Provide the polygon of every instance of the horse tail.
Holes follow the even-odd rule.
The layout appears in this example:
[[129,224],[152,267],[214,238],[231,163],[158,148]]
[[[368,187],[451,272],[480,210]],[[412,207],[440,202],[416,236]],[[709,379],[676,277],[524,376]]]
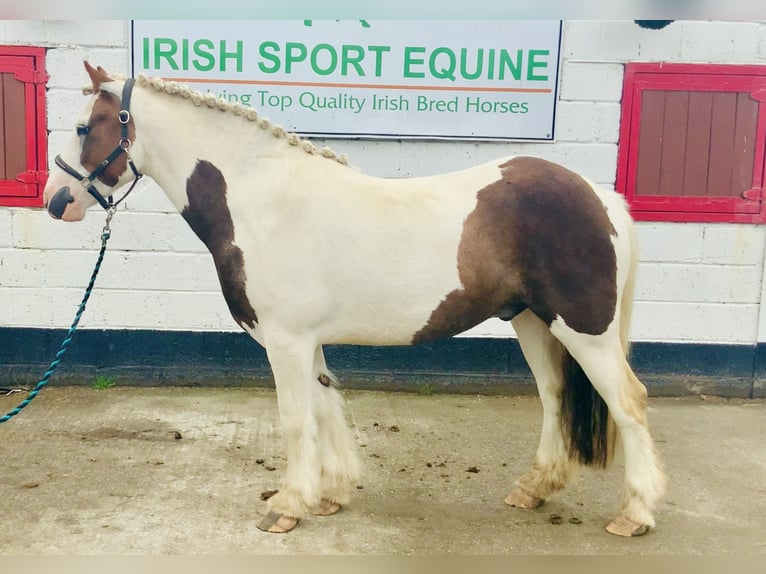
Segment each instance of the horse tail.
[[568,443],[569,458],[581,464],[602,468],[607,467],[613,455],[616,435],[616,427],[605,402],[596,390],[582,368],[565,348],[562,363],[564,379],[561,398],[562,416],[562,430]]

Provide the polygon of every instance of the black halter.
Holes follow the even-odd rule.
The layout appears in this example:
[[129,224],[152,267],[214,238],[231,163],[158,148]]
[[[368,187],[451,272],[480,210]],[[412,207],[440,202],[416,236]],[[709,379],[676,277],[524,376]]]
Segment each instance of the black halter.
[[[55,157],[55,164],[68,174],[78,179],[83,188],[94,197],[101,207],[108,211],[113,209],[126,198],[143,175],[137,169],[128,152],[132,144],[128,132],[128,125],[130,118],[129,110],[132,92],[135,81],[134,79],[127,79],[123,87],[121,107],[118,117],[121,127],[121,137],[116,148],[89,175],[84,176],[64,161],[60,154]],[[128,190],[118,201],[114,202],[111,194],[107,199],[99,193],[93,183],[114,160],[124,152],[128,157],[128,164],[134,175],[134,180]]]

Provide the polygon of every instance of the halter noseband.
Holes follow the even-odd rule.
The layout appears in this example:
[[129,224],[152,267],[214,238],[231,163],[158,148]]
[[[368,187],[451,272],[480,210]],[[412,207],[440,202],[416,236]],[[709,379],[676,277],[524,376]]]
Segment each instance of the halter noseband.
[[[129,110],[132,92],[135,81],[134,79],[127,79],[123,87],[121,107],[118,117],[121,127],[121,137],[116,148],[87,176],[82,175],[75,169],[64,161],[60,154],[55,157],[55,164],[68,174],[77,179],[84,189],[95,198],[99,205],[107,211],[111,211],[126,198],[143,175],[137,169],[128,151],[132,144],[128,132],[128,125],[130,118]],[[93,183],[113,161],[117,159],[123,152],[127,154],[127,161],[134,175],[134,179],[129,189],[118,201],[114,203],[112,194],[107,199],[99,193]]]

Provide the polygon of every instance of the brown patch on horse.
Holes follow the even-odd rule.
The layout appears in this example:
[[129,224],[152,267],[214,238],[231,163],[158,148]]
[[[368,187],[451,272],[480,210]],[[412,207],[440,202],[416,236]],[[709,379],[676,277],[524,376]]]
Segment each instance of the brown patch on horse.
[[[118,119],[121,101],[119,97],[108,92],[100,92],[92,110],[88,125],[88,133],[84,136],[80,160],[81,165],[90,173],[97,168],[109,155],[115,149],[122,138],[121,125]],[[98,179],[110,187],[116,186],[120,177],[128,167],[127,160],[127,154],[122,153],[99,175]],[[134,143],[136,137],[134,124],[132,118],[128,121],[128,138]]]
[[227,187],[223,174],[211,163],[200,159],[187,182],[187,195],[190,203],[183,209],[182,214],[192,229],[208,248],[213,257],[224,297],[233,316],[239,325],[244,324],[254,327],[257,322],[257,316],[247,296],[245,288],[246,280],[242,250],[234,245],[234,228],[226,199]]
[[549,326],[559,315],[574,331],[595,335],[602,334],[613,320],[617,298],[616,277],[616,257],[611,239],[616,233],[608,217],[606,208],[585,180],[566,168],[539,158],[517,157],[500,166],[501,178],[478,192],[476,208],[465,220],[457,258],[459,276],[463,287],[450,293],[432,313],[427,324],[413,337],[413,344],[457,334],[493,316],[508,320],[528,307]]

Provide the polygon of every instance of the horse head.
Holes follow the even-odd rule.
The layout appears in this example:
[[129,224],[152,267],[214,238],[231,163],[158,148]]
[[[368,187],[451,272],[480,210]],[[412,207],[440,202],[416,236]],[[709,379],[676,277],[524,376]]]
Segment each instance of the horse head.
[[113,191],[130,181],[132,176],[136,182],[140,176],[128,152],[135,138],[135,127],[129,111],[130,96],[133,81],[120,79],[110,76],[101,67],[93,68],[86,60],[85,67],[93,85],[83,92],[92,94],[87,106],[76,122],[74,133],[62,153],[56,157],[55,166],[51,171],[44,192],[44,203],[53,218],[68,221],[78,221],[83,219],[88,208],[97,203],[107,210],[111,209]]

